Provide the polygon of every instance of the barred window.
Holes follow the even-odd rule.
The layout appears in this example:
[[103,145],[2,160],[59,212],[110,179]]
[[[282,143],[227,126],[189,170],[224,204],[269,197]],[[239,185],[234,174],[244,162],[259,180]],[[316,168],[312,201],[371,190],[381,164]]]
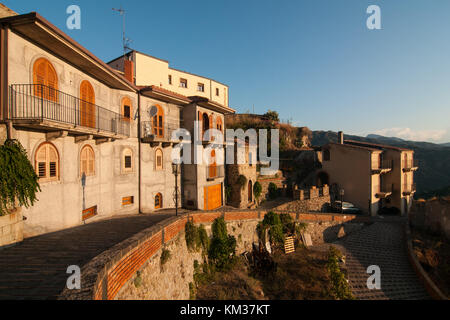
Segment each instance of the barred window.
[[164,169],[163,162],[163,151],[161,149],[157,149],[155,153],[156,165],[156,170],[162,170]]
[[123,159],[122,172],[124,173],[128,173],[133,172],[134,161],[133,160],[133,154],[132,150],[127,148],[123,152]]

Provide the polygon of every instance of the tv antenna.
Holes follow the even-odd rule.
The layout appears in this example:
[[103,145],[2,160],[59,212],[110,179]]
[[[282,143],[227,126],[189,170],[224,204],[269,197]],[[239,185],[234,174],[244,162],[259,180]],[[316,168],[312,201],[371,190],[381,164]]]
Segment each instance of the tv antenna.
[[131,49],[129,46],[132,41],[128,38],[126,36],[126,17],[125,19],[126,11],[122,7],[118,8],[120,9],[112,8],[112,10],[118,12],[123,18],[123,25],[122,29],[123,37],[123,48],[124,56],[126,55],[126,51]]

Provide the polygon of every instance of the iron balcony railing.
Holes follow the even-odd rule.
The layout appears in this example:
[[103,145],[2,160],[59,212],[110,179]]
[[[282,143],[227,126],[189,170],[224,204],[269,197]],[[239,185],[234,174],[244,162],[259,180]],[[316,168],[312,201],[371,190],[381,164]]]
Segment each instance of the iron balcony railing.
[[164,119],[162,124],[158,118],[154,117],[153,121],[143,121],[141,124],[142,128],[141,129],[141,138],[156,141],[170,141],[174,140],[173,133],[180,129],[181,122],[173,121],[165,121]]
[[403,187],[403,193],[406,194],[411,194],[416,192],[417,190],[417,185],[415,184],[404,184]]
[[9,120],[36,120],[41,121],[48,120],[78,127],[84,127],[125,136],[130,136],[130,121],[117,113],[88,102],[50,87],[38,84],[15,84],[10,86],[9,91],[9,112],[8,116]]
[[393,160],[383,160],[381,161],[373,161],[372,164],[372,170],[392,170],[393,168]]
[[403,160],[402,163],[404,170],[411,170],[419,167],[419,161],[417,160]]
[[223,166],[209,166],[206,168],[206,172],[207,180],[212,180],[222,178],[224,178],[225,174],[225,167]]

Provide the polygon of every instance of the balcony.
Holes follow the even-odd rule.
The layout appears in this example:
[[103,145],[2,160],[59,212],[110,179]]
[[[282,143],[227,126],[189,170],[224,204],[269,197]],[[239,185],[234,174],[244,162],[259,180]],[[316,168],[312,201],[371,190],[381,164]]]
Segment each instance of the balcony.
[[406,184],[404,185],[403,186],[403,195],[406,196],[412,195],[417,192],[416,184]]
[[408,172],[417,171],[419,167],[419,163],[418,160],[408,160],[406,161],[402,161],[403,168],[403,172]]
[[23,127],[46,132],[60,132],[65,131],[75,136],[86,135],[91,135],[96,138],[111,138],[115,139],[126,138],[130,136],[130,122],[121,115],[109,110],[90,103],[60,91],[44,85],[22,84],[18,84],[9,86],[9,106],[8,119],[12,121],[14,126]]
[[141,127],[141,141],[144,143],[148,143],[154,146],[155,145],[163,144],[163,146],[168,146],[179,143],[181,141],[173,139],[173,133],[180,129],[180,122],[174,121],[165,121],[161,124],[156,122],[156,117],[154,121],[146,121],[142,122]]
[[393,167],[393,160],[384,160],[382,161],[373,161],[372,164],[372,174],[384,174],[389,172],[392,171]]
[[375,188],[377,191],[377,189],[380,190],[376,193],[376,197],[380,199],[386,199],[390,197],[393,193],[393,186],[391,185],[387,185],[389,186],[384,186]]
[[208,166],[206,169],[206,173],[207,181],[215,181],[213,180],[224,178],[225,174],[225,167],[223,166]]

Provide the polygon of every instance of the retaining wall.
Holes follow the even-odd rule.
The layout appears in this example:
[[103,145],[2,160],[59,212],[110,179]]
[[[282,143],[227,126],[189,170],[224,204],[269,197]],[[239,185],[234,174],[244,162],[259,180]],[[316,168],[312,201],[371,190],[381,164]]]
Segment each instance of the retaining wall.
[[[82,268],[82,290],[66,290],[61,294],[60,299],[91,300],[124,300],[128,299],[171,300],[182,300],[189,299],[189,284],[193,282],[194,264],[195,260],[202,262],[202,256],[198,253],[192,253],[187,250],[184,234],[185,225],[189,217],[185,215],[177,218],[172,218],[147,229],[98,256]],[[227,224],[228,233],[237,237],[237,254],[251,250],[252,243],[257,241],[256,226],[263,218],[266,212],[262,211],[250,211],[236,212],[205,212],[188,215],[197,225],[204,224],[207,230],[211,235],[211,226],[215,219],[223,216]],[[298,221],[320,225],[324,228],[335,225],[358,221],[359,217],[327,214],[291,214]],[[171,251],[171,257],[167,263],[161,266],[160,260],[161,254],[164,249]]]

